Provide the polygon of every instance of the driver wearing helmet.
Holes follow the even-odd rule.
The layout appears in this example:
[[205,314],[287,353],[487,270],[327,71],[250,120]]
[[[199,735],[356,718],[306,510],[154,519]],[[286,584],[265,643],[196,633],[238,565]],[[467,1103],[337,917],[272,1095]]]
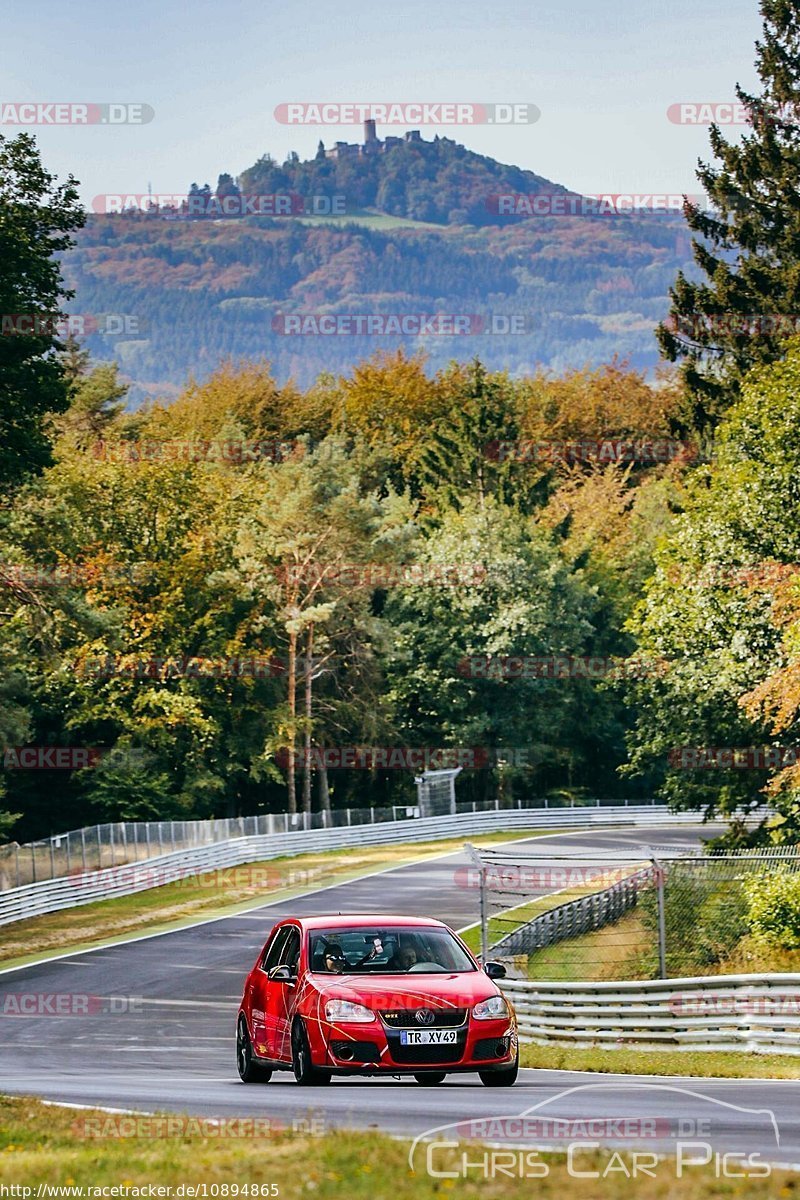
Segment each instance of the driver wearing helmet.
[[340,945],[336,943],[329,943],[326,947],[324,954],[324,966],[326,971],[338,974],[345,972],[346,964],[344,953]]

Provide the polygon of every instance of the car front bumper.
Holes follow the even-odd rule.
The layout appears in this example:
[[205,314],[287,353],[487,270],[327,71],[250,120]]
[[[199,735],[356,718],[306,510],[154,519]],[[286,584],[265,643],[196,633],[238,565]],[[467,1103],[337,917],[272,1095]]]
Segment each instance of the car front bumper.
[[456,1041],[444,1044],[404,1045],[401,1038],[402,1028],[387,1028],[380,1020],[371,1024],[327,1026],[321,1030],[324,1054],[316,1064],[340,1072],[357,1072],[399,1074],[415,1074],[427,1071],[475,1071],[511,1063],[516,1058],[518,1038],[515,1024],[506,1017],[497,1020],[477,1021],[471,1018],[456,1030]]

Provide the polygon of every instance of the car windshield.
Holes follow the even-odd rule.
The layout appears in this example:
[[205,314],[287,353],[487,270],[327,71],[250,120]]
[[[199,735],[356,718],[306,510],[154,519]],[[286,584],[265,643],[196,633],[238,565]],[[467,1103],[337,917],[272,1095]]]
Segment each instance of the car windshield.
[[473,971],[477,969],[456,939],[448,930],[434,927],[394,927],[366,926],[355,928],[314,930],[310,933],[309,960],[312,971],[329,974],[356,973],[371,974],[442,973]]

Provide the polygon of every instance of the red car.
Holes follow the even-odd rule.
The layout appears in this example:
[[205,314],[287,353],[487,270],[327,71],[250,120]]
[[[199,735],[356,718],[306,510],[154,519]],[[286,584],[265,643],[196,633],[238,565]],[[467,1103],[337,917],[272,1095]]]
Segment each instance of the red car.
[[347,916],[286,919],[275,927],[246,980],[237,1025],[237,1067],[242,1082],[269,1081],[273,1070],[293,1070],[298,1084],[327,1084],[334,1074],[413,1075],[421,1084],[437,1084],[451,1072],[477,1072],[486,1086],[511,1086],[518,1073],[518,1040],[514,1010],[493,981],[506,975],[501,963],[486,963],[483,970],[456,933],[439,921],[398,916]]

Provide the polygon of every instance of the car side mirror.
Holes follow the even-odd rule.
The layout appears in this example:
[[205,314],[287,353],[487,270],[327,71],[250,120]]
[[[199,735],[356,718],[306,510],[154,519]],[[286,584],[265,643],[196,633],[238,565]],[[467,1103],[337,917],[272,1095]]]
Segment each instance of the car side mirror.
[[507,973],[505,966],[501,963],[494,961],[487,961],[484,965],[484,971],[490,979],[500,979],[505,978]]
[[268,976],[269,982],[276,982],[294,986],[296,980],[296,976],[288,965],[278,965],[269,972]]

